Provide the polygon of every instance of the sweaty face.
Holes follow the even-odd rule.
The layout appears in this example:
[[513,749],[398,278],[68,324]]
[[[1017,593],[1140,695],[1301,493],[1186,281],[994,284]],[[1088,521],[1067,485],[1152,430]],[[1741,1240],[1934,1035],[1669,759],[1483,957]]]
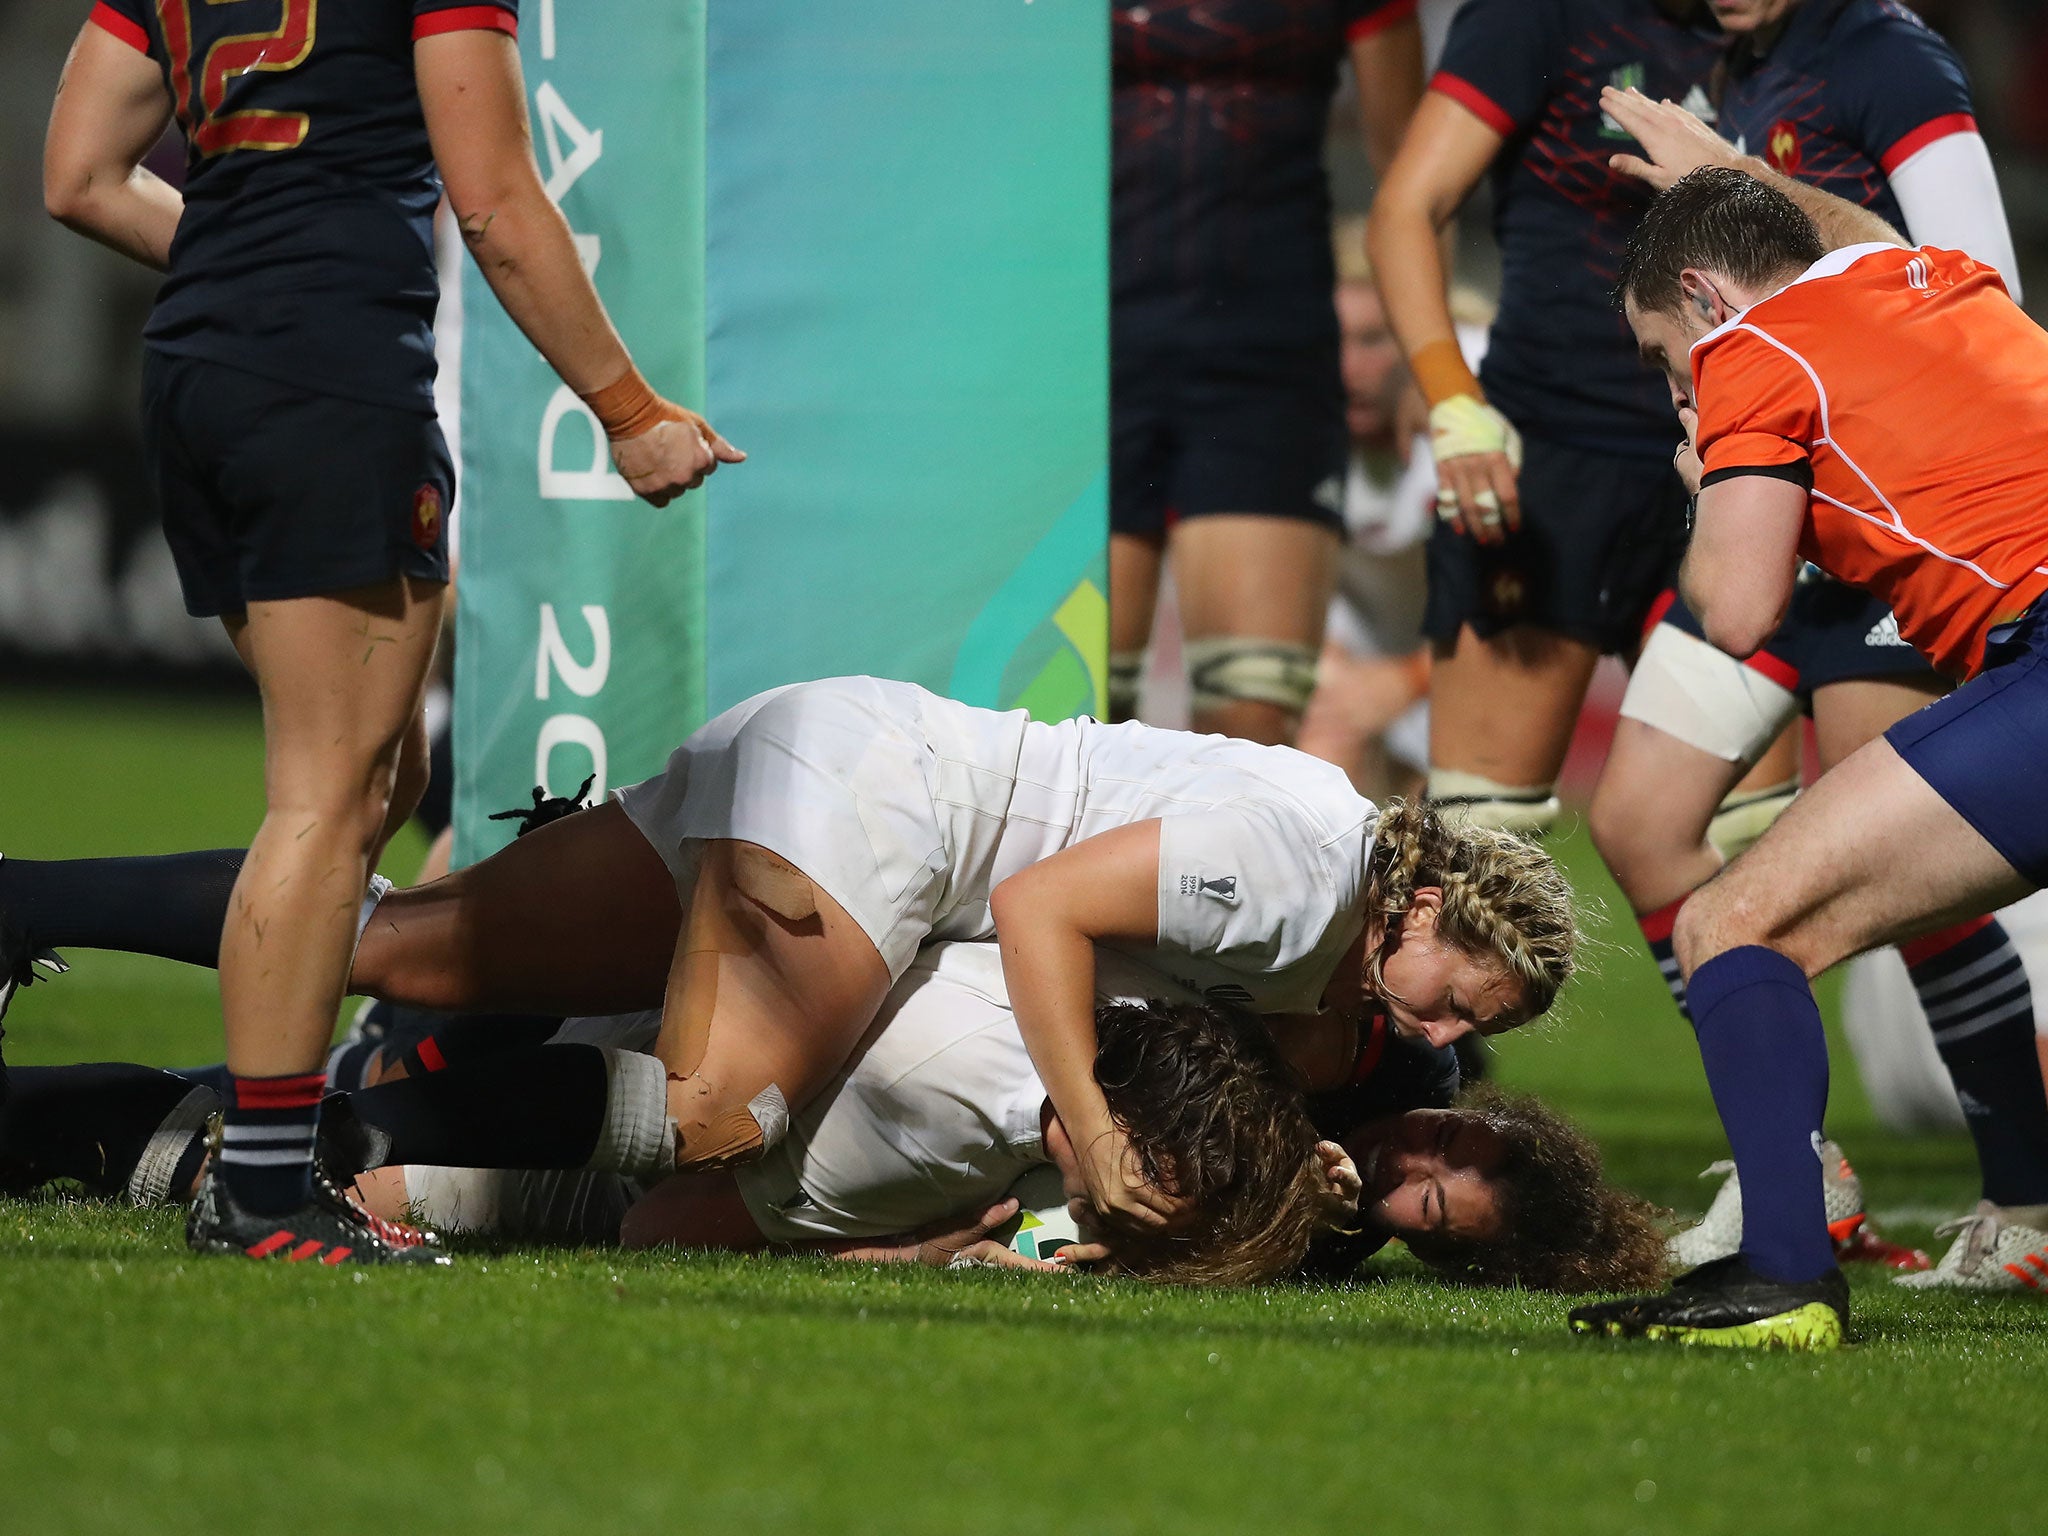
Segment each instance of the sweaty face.
[[1431,1046],[1442,1046],[1470,1033],[1497,1034],[1525,1022],[1529,1012],[1525,989],[1500,960],[1492,956],[1476,956],[1438,937],[1435,908],[1419,896],[1415,906],[1405,915],[1401,943],[1382,961],[1382,1001],[1394,1030],[1405,1037],[1426,1039]]
[[1480,1117],[1456,1110],[1418,1110],[1366,1126],[1345,1141],[1365,1184],[1360,1213],[1379,1228],[1400,1235],[1429,1232],[1483,1243],[1497,1238],[1502,1230],[1502,1202],[1493,1180],[1506,1159],[1506,1144]]
[[1732,34],[1750,33],[1771,25],[1794,9],[1800,0],[1710,0],[1711,9],[1723,30]]
[[1377,290],[1368,283],[1347,282],[1337,285],[1335,301],[1342,342],[1341,362],[1346,398],[1346,420],[1352,442],[1365,446],[1384,444],[1393,432],[1395,406],[1403,379],[1402,357]]

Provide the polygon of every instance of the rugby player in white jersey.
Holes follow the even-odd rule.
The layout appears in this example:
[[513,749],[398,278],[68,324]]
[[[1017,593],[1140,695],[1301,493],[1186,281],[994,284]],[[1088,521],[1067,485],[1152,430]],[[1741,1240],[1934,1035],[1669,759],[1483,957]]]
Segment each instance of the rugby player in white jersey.
[[[1308,1099],[1316,1124],[1339,1136],[1364,1180],[1355,1233],[1328,1234],[1311,1257],[1313,1272],[1336,1277],[1396,1235],[1435,1265],[1478,1280],[1567,1290],[1612,1289],[1659,1279],[1660,1235],[1641,1203],[1605,1185],[1591,1143],[1532,1102],[1495,1098],[1449,1110],[1457,1073],[1451,1053],[1377,1029],[1361,1040],[1323,1020],[1284,1024],[1275,1036],[1190,1002],[1105,1003],[1097,1070],[1120,1117],[1155,1155],[1211,1161],[1223,1146],[1269,1172],[1209,1198],[1221,1242],[1203,1225],[1161,1246],[1124,1248],[1126,1267],[1159,1279],[1198,1281],[1250,1279],[1288,1267],[1303,1226],[1285,1210],[1287,1178],[1302,1197],[1322,1194],[1319,1181],[1299,1182],[1300,1148],[1315,1134],[1302,1120],[1297,1080],[1325,1088]],[[1003,1197],[1037,1169],[1074,1195],[1083,1192],[1073,1146],[1046,1102],[1007,1006],[999,956],[989,944],[940,944],[921,950],[850,1062],[763,1160],[731,1170],[674,1175],[643,1198],[637,1182],[615,1173],[393,1163],[363,1177],[356,1190],[376,1213],[523,1242],[829,1252],[866,1260],[978,1258],[1029,1265],[983,1236],[1014,1210]],[[193,1181],[214,1096],[200,1075],[105,1065],[23,1070],[22,1091],[0,1114],[0,1189],[21,1190],[60,1176],[145,1203],[173,1198]],[[462,1082],[476,1083],[475,1058],[454,1046],[405,1053],[418,1078],[351,1094],[334,1157],[447,1157],[517,1150],[490,1144],[488,1116],[459,1106]],[[565,1072],[582,1057],[652,1045],[658,1013],[567,1022],[543,1051]],[[1100,984],[1134,998],[1175,989],[1128,960],[1105,955]],[[439,1041],[512,1038],[510,1021],[440,1020]]]
[[[1114,1226],[1166,1225],[1182,1204],[1145,1174],[1093,1078],[1096,945],[1121,949],[1204,996],[1262,1014],[1328,1012],[1356,1027],[1381,1005],[1397,1029],[1441,1044],[1466,1033],[1508,1029],[1543,1011],[1571,972],[1577,931],[1567,882],[1545,853],[1505,833],[1444,825],[1423,807],[1379,808],[1358,796],[1340,771],[1294,750],[1088,720],[1049,724],[947,701],[909,684],[855,677],[780,688],[735,707],[690,737],[660,776],[619,792],[614,803],[544,826],[482,863],[381,902],[359,948],[351,988],[417,1006],[582,1014],[662,1007],[655,1056],[598,1084],[531,1083],[536,1117],[590,1126],[622,1117],[676,1127],[627,1171],[648,1177],[761,1156],[840,1069],[919,947],[932,938],[997,938],[1020,1028],[1044,1085],[1082,1153],[1091,1204]],[[188,904],[156,895],[139,905],[105,860],[59,922],[47,897],[63,870],[0,861],[0,972],[21,975],[31,955],[61,943],[104,944],[95,927],[110,908],[205,929]],[[186,935],[186,955],[205,963],[205,940]]]

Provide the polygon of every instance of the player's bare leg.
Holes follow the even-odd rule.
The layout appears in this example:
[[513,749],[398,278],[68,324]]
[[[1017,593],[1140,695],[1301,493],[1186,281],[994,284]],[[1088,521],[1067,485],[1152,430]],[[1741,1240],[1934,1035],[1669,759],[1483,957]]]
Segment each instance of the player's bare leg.
[[391,892],[377,905],[357,950],[349,990],[399,1003],[442,1010],[598,1014],[657,1007],[663,999],[683,913],[672,876],[659,855],[616,803],[607,803],[540,827],[480,862],[422,886]]
[[1170,551],[1186,642],[1192,699],[1191,728],[1271,744],[1292,744],[1314,687],[1315,667],[1335,579],[1341,539],[1333,528],[1306,519],[1242,514],[1216,514],[1184,519],[1172,530]]
[[1707,836],[1716,809],[1749,771],[1743,762],[1723,759],[1638,719],[1620,719],[1587,816],[1594,842],[1634,912],[1640,917],[1681,900],[1720,871],[1724,861]]
[[1109,598],[1109,718],[1113,721],[1127,720],[1135,716],[1160,588],[1164,557],[1164,540],[1112,530],[1108,548]]
[[843,1065],[874,1018],[891,985],[888,970],[873,942],[842,906],[794,866],[759,845],[720,839],[707,842],[674,958],[656,1053],[667,1073],[667,1113],[675,1128],[674,1167],[717,1167],[754,1158],[784,1135],[789,1115],[801,1109]]
[[1491,824],[1539,833],[1550,826],[1557,812],[1554,790],[1599,653],[1592,644],[1533,626],[1514,626],[1483,639],[1469,625],[1461,627],[1453,643],[1437,645],[1432,670],[1430,737],[1430,795]]
[[1342,767],[1362,794],[1377,801],[1391,795],[1410,795],[1419,788],[1418,775],[1389,755],[1384,740],[1387,731],[1429,690],[1429,658],[1426,648],[1408,656],[1358,656],[1333,640],[1325,645],[1319,662],[1317,689],[1302,720],[1296,743],[1301,750]]

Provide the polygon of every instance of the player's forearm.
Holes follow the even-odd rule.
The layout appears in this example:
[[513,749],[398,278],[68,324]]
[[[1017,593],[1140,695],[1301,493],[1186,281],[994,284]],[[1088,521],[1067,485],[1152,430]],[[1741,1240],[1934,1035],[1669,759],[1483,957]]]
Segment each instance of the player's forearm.
[[168,269],[170,247],[184,209],[181,193],[139,165],[123,176],[85,173],[77,180],[60,184],[46,184],[45,199],[48,212],[67,227],[157,271]]
[[583,396],[614,383],[630,369],[631,360],[583,268],[565,219],[535,180],[531,186],[456,203],[455,211],[462,238],[502,306],[563,381]]
[[1750,157],[1739,162],[1743,170],[1789,197],[1814,225],[1824,247],[1830,251],[1851,245],[1872,243],[1907,244],[1899,232],[1874,212],[1776,171],[1760,159]]
[[1095,958],[1092,938],[1061,913],[1052,894],[1027,871],[997,887],[991,902],[1005,978],[1019,1032],[1055,1112],[1080,1142],[1110,1125],[1109,1109],[1093,1071],[1097,1042],[1094,1013]]
[[1405,130],[1423,93],[1423,51],[1419,24],[1412,16],[1377,31],[1351,45],[1351,54],[1358,91],[1361,126],[1366,157],[1376,175],[1384,175],[1394,159]]
[[1709,543],[1696,542],[1688,551],[1680,572],[1679,589],[1710,644],[1737,659],[1747,658],[1761,648],[1782,623],[1795,583],[1790,574],[1780,583],[1774,571],[1764,571],[1754,561],[1714,549]]
[[1457,393],[1481,393],[1462,360],[1448,298],[1441,225],[1427,206],[1410,200],[1392,201],[1382,196],[1370,215],[1367,239],[1376,281],[1391,326],[1431,405]]

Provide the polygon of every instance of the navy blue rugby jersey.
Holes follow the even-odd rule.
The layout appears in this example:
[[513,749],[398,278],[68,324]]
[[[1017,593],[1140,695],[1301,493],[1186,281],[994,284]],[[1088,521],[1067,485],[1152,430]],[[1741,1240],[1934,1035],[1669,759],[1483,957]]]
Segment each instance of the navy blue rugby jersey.
[[413,75],[413,40],[434,33],[468,29],[517,30],[517,0],[328,0],[101,0],[90,19],[116,37],[149,54],[161,66],[189,147],[184,209],[145,341],[162,352],[212,360],[319,393],[430,412],[435,368],[431,328],[437,300],[431,225],[440,190]]
[[1640,362],[1634,340],[1610,298],[1625,242],[1650,200],[1649,189],[1608,169],[1609,156],[1638,147],[1598,106],[1602,86],[1637,87],[1653,98],[1670,98],[1708,116],[1708,88],[1724,45],[1717,27],[1680,22],[1654,0],[1471,0],[1456,17],[1432,89],[1458,101],[1507,140],[1491,168],[1495,232],[1502,259],[1502,297],[1480,378],[1490,401],[1521,428],[1583,449],[1668,458],[1675,426],[1666,385]]
[[1118,0],[1113,9],[1113,118],[1112,289],[1118,326],[1156,324],[1173,334],[1293,340],[1334,333],[1329,203],[1321,152],[1339,65],[1351,42],[1412,16],[1417,0]]
[[1724,137],[1788,175],[1871,209],[1911,236],[1889,185],[1889,175],[1922,148],[1953,133],[1978,131],[1966,74],[1949,45],[1897,0],[1805,0],[1764,47],[1745,37],[1731,47],[1717,126]]

